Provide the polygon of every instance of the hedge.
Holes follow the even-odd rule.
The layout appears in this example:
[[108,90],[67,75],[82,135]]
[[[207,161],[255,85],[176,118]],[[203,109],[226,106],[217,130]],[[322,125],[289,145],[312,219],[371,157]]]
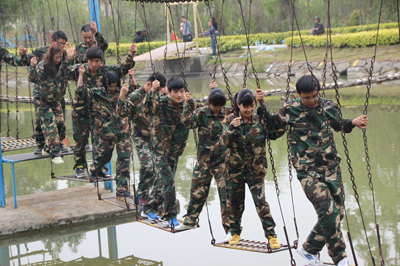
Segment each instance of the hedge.
[[[136,44],[138,50],[136,54],[137,55],[143,54],[147,52],[149,52],[149,47],[147,42],[142,42],[144,43],[140,43]],[[123,57],[129,53],[129,49],[131,45],[131,43],[120,43],[119,48],[120,56]],[[105,53],[107,57],[108,56],[113,56],[117,55],[117,50],[116,43],[109,43],[109,46]],[[164,43],[166,42],[159,41],[157,42],[150,42],[150,45],[152,50],[160,47],[166,44]]]
[[[332,35],[332,43],[333,47],[365,47],[375,45],[376,39],[376,31],[365,31],[363,32],[353,33],[336,35]],[[384,29],[379,31],[378,45],[389,45],[399,43],[399,33],[398,29]],[[305,46],[322,47],[326,46],[326,37],[320,36],[303,36],[302,38]],[[301,46],[301,40],[297,35],[293,40],[293,46],[297,47]],[[291,41],[292,41],[291,37],[286,39],[285,41],[288,46],[292,45]]]

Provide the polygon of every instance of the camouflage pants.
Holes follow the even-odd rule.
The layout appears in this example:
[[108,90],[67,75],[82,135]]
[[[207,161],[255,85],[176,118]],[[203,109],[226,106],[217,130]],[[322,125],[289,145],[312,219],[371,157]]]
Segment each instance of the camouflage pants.
[[96,146],[96,151],[94,160],[89,170],[95,173],[96,169],[99,173],[104,167],[112,158],[114,148],[114,144],[116,145],[117,155],[116,174],[116,178],[115,178],[117,186],[116,190],[120,192],[129,190],[130,167],[131,143],[128,134],[121,134],[117,136],[117,140],[113,139],[99,137],[99,142]]
[[140,174],[139,180],[138,191],[138,196],[143,197],[148,199],[150,195],[150,189],[152,188],[156,176],[155,175],[153,163],[151,156],[151,148],[150,143],[141,137],[135,137],[134,140],[135,146],[138,154],[140,165],[141,165],[139,174]]
[[275,223],[270,212],[270,208],[265,198],[265,189],[264,178],[265,174],[256,175],[252,178],[250,177],[250,173],[244,170],[238,173],[233,173],[229,172],[229,176],[226,180],[226,189],[227,201],[230,224],[230,228],[232,236],[236,234],[240,235],[241,231],[241,221],[245,206],[244,204],[245,200],[245,184],[248,185],[259,217],[261,221],[266,237],[271,236],[276,236],[274,229]]
[[[78,117],[77,113],[73,109],[72,114],[73,136],[75,142],[74,147],[74,158],[75,162],[74,169],[78,166],[82,166],[86,168],[87,167],[86,154],[86,149],[85,147],[88,142],[90,129],[90,120]],[[98,144],[97,138],[93,136],[93,141]]]
[[148,214],[150,212],[157,213],[161,205],[163,205],[164,215],[168,220],[171,216],[176,218],[177,214],[176,197],[175,182],[174,177],[176,170],[178,162],[178,158],[167,158],[163,155],[157,153],[153,153],[153,159],[155,166],[156,178],[147,203],[144,208],[144,212]]
[[[38,96],[37,95],[34,99],[33,103],[35,108],[35,115],[34,130],[34,134],[37,146],[43,148],[43,147],[45,143],[45,138],[43,134],[39,116],[38,117],[37,111],[38,113],[38,109],[41,105],[41,102]],[[60,102],[62,107],[63,116],[65,119],[65,100],[62,99]],[[61,147],[65,146],[62,139],[60,143]]]
[[37,98],[35,97],[34,99],[35,115],[34,130],[35,140],[38,147],[43,148],[44,144],[45,144],[45,139],[42,130],[40,122],[40,117],[42,116],[38,114],[40,106],[41,106],[41,101]]
[[212,179],[212,176],[214,176],[217,186],[220,202],[222,223],[225,233],[227,233],[230,227],[227,207],[226,200],[226,191],[224,174],[225,170],[225,165],[218,165],[211,168],[210,169],[208,165],[204,165],[201,169],[197,162],[193,172],[192,183],[191,181],[190,199],[188,208],[184,223],[194,225],[201,212],[204,205],[207,199],[209,192]]
[[318,220],[303,246],[306,251],[315,255],[320,251],[321,251],[325,244],[327,245],[328,253],[336,265],[341,259],[347,256],[345,250],[346,246],[340,227],[340,223],[344,215],[344,205],[343,194],[340,183],[340,177],[335,169],[328,171],[321,172],[307,171],[298,171],[297,176],[307,197],[314,207],[318,215]]
[[53,105],[49,105],[44,103],[43,106],[39,106],[37,109],[37,113],[40,125],[45,139],[45,143],[43,147],[44,150],[49,152],[52,158],[61,156],[61,143],[65,138],[66,131],[65,130],[65,124],[62,109],[61,102],[57,102]]

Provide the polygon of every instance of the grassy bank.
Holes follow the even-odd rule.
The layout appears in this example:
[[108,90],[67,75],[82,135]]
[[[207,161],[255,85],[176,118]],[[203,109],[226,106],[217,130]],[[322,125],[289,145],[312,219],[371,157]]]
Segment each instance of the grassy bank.
[[[290,58],[290,48],[285,49],[281,48],[274,51],[262,51],[258,52],[254,49],[252,49],[252,57],[256,68],[263,68],[266,64],[270,64],[276,62],[289,62]],[[374,53],[374,47],[367,47],[363,48],[333,48],[333,52],[334,62],[345,61],[352,61],[365,58],[371,58]],[[379,46],[378,48],[376,60],[381,61],[396,59],[400,60],[400,45],[392,45],[388,46]],[[222,54],[221,57],[223,63],[239,63],[239,65],[244,65],[246,61],[247,49],[239,49]],[[326,51],[326,47],[320,47],[316,48],[310,47],[305,47],[306,54],[309,61],[323,61]],[[303,48],[293,48],[293,62],[305,61]],[[212,65],[214,61],[210,60],[207,64]],[[238,57],[243,56],[242,59]]]

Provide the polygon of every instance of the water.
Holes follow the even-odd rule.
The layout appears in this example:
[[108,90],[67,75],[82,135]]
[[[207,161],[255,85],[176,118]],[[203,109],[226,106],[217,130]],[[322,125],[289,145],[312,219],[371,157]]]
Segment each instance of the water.
[[[0,240],[0,253],[2,265],[26,265],[30,263],[47,261],[66,262],[85,257],[83,265],[103,265],[116,259],[142,260],[134,265],[290,265],[289,252],[285,251],[274,254],[264,254],[214,247],[210,244],[211,238],[208,226],[205,208],[200,217],[200,228],[191,231],[173,234],[136,222],[131,219],[118,219],[21,236],[12,239]],[[383,253],[386,265],[400,265],[399,203],[400,187],[399,183],[400,169],[399,157],[400,135],[400,105],[390,104],[395,100],[400,98],[398,83],[388,83],[372,87],[372,99],[386,104],[380,105],[371,105],[368,110],[369,120],[368,139],[376,204],[383,248]],[[378,263],[379,257],[373,213],[371,191],[368,182],[361,129],[354,129],[352,133],[346,135],[359,196],[373,253]],[[50,180],[50,164],[48,160],[39,160],[16,164],[17,195],[29,194],[82,185],[81,182]],[[359,265],[372,265],[367,246],[359,212],[355,199],[345,160],[341,164],[343,169],[347,211],[351,234]],[[293,220],[288,173],[286,146],[286,139],[282,138],[272,143],[273,154],[279,183],[281,201],[286,225],[291,241],[296,238]],[[181,217],[188,205],[192,170],[195,162],[196,151],[192,135],[186,149],[179,162],[176,177],[177,196],[181,203]],[[295,177],[292,184],[300,237],[299,242],[303,243],[317,219],[315,212],[303,192]],[[242,238],[265,241],[262,228],[254,207],[251,197],[247,197],[242,225],[243,229]],[[349,119],[362,115],[365,87],[341,89],[342,101],[349,104],[356,103],[343,108],[343,115]],[[270,168],[266,177],[266,197],[271,206],[272,214],[277,224],[278,239],[284,244],[283,224]],[[217,241],[221,241],[224,235],[220,219],[218,197],[214,182],[208,200],[213,232]],[[28,137],[32,134],[31,123],[31,115],[28,104],[20,104],[19,126],[20,138]],[[192,79],[188,81],[192,94],[207,95],[209,80],[201,79]],[[56,174],[72,174],[73,156],[65,158],[65,164],[55,168]],[[12,188],[10,167],[5,164],[6,197],[12,197]],[[16,135],[15,105],[11,103],[10,124],[11,135]],[[267,103],[270,110],[277,110],[281,104],[278,97],[268,99]],[[3,105],[1,136],[5,136],[7,129],[6,112]],[[340,134],[335,133],[336,144],[343,158],[345,158]],[[67,109],[67,134],[72,141],[70,109]],[[241,79],[230,80],[234,92],[240,89]],[[331,262],[325,248],[320,255],[323,261]],[[272,80],[276,87],[285,88],[284,81]],[[139,162],[136,156],[135,163],[135,176],[138,180]],[[294,253],[297,265],[305,265],[304,261]],[[262,80],[263,89],[272,89],[267,80]],[[249,80],[249,87],[254,87],[254,80]],[[342,222],[342,228],[347,232],[346,222]],[[347,251],[353,263],[349,245]],[[333,94],[329,92],[327,97],[332,98]],[[223,80],[218,80],[218,84],[223,84]],[[112,164],[115,165],[115,153]]]

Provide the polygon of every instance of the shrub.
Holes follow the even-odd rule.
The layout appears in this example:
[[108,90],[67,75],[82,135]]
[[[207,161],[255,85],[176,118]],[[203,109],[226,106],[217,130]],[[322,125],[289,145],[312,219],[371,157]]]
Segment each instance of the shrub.
[[[365,31],[363,32],[353,33],[336,35],[332,35],[332,45],[335,47],[365,47],[375,45],[376,39],[376,31]],[[399,42],[399,34],[397,29],[384,29],[379,31],[378,45],[388,45],[395,44]],[[322,36],[304,36],[303,41],[305,46],[321,47],[326,46],[326,37]],[[293,38],[293,44],[291,42],[291,38],[286,38],[286,44],[289,46],[294,45],[296,47],[301,46],[301,41],[298,36]]]

